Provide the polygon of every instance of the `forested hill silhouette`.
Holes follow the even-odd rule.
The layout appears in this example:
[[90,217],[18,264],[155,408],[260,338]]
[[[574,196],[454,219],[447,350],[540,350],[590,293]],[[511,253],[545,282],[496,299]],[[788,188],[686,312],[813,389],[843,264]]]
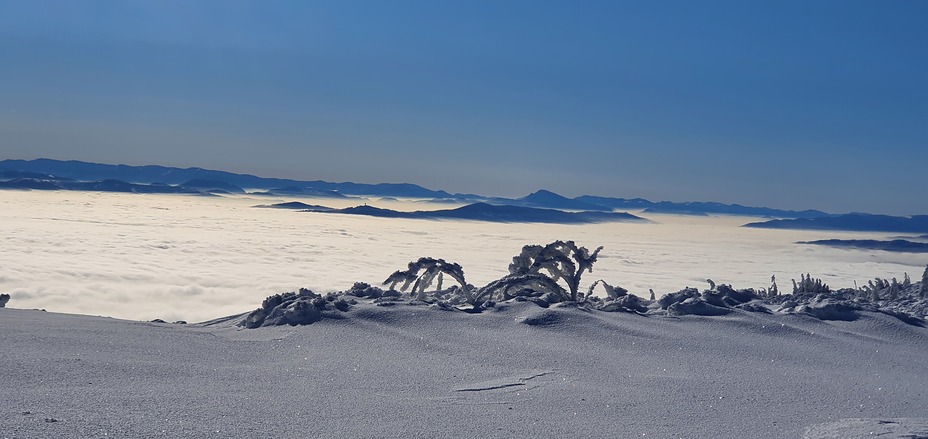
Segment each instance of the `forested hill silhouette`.
[[834,230],[872,232],[923,233],[928,233],[928,215],[918,215],[909,217],[867,214],[863,213],[851,213],[849,214],[837,215],[815,218],[791,219],[780,219],[746,224],[745,227],[780,229]]
[[360,206],[342,209],[308,209],[308,211],[360,215],[391,218],[424,219],[454,219],[509,223],[532,223],[577,224],[608,222],[650,222],[649,220],[623,212],[606,212],[596,211],[566,212],[561,210],[526,207],[521,206],[495,205],[484,203],[475,203],[454,209],[427,211],[404,212],[368,206]]

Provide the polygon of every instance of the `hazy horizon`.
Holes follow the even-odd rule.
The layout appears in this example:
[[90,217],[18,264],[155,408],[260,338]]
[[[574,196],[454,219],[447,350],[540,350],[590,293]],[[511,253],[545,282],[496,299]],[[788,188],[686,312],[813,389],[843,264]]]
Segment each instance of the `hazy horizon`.
[[[797,211],[810,210],[820,210],[832,214],[838,214],[860,212],[872,214],[889,214],[907,216],[928,214],[928,211],[919,212],[911,211],[890,212],[874,211],[866,211],[859,209],[844,211],[828,211],[820,207],[810,205],[802,207],[791,204],[785,205],[767,205],[756,203],[737,201],[721,201],[717,199],[647,199],[653,202],[671,202],[675,203],[696,202],[715,202],[727,204]],[[76,158],[65,159],[50,157],[37,157],[30,159],[11,157],[7,159],[20,160],[30,160],[45,159],[67,161],[75,161],[108,165],[147,166],[155,166],[174,167],[182,169],[203,169],[213,171],[222,171],[245,175],[251,175],[263,178],[272,178],[289,179],[299,181],[316,181],[322,179],[310,178],[290,177],[278,175],[266,175],[245,171],[238,172],[206,166],[195,165],[185,166],[172,166],[159,163],[109,163],[93,162]],[[396,184],[413,184],[435,191],[443,190],[451,195],[460,194],[470,194],[491,197],[500,197],[517,199],[538,191],[551,189],[547,187],[538,187],[528,192],[520,193],[512,191],[497,191],[493,193],[481,193],[473,191],[456,192],[448,190],[442,187],[432,187],[412,181],[387,181],[323,180],[331,183]],[[556,191],[551,191],[568,198],[573,198],[584,195],[632,199],[647,198],[631,194],[619,195],[606,195],[599,193],[579,193],[575,195],[560,193]]]
[[926,183],[928,95],[924,85],[927,2],[781,2],[762,4],[728,1],[612,2],[336,2],[167,1],[83,2],[39,0],[0,4],[0,158],[47,157],[95,162],[197,167],[304,180],[411,183],[455,193],[519,196],[543,188],[571,197],[583,194],[676,201],[712,201],[799,210],[857,211],[905,214],[928,213],[928,199],[918,195]]

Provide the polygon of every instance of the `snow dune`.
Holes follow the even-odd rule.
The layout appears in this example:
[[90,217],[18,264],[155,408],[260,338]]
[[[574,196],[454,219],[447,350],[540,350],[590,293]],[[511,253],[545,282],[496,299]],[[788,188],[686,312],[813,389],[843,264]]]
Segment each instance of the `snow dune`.
[[737,310],[720,317],[676,317],[594,312],[560,305],[545,309],[529,302],[505,303],[477,315],[401,303],[382,307],[363,300],[346,312],[346,319],[325,319],[308,326],[243,329],[234,325],[241,317],[188,325],[152,323],[4,308],[0,313],[0,399],[0,437],[545,437],[828,438],[879,437],[908,438],[928,436],[928,330],[885,314],[862,312],[856,321],[823,321],[810,316],[754,313]]

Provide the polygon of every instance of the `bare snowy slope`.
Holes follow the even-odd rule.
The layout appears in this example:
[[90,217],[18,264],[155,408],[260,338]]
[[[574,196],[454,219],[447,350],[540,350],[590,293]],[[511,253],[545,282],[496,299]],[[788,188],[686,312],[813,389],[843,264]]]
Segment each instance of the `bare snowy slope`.
[[623,313],[593,313],[570,307],[541,308],[525,301],[476,315],[402,304],[384,308],[366,302],[352,308],[344,320],[325,320],[309,326],[237,329],[232,319],[207,325],[158,324],[0,308],[0,437],[684,437],[707,438],[866,437],[871,431],[890,432],[880,437],[924,437],[928,432],[928,382],[924,366],[928,361],[928,330],[883,314],[864,313],[858,321],[821,321],[809,316],[734,312],[725,317],[648,317]]

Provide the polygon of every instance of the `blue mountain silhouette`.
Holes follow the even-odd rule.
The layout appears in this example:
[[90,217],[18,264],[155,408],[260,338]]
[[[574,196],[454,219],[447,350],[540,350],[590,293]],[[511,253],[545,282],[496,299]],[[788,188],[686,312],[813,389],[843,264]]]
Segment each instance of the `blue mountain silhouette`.
[[[47,159],[0,161],[0,188],[55,190],[100,190],[148,193],[195,193],[199,192],[238,193],[245,188],[255,195],[299,195],[315,197],[344,197],[348,195],[360,195],[403,198],[421,198],[458,203],[485,203],[490,205],[585,211],[642,210],[658,213],[695,214],[724,214],[773,217],[778,218],[811,218],[827,216],[824,212],[813,210],[795,211],[709,202],[693,202],[677,203],[664,201],[654,202],[640,198],[629,199],[585,195],[570,199],[547,190],[540,190],[520,198],[489,197],[473,194],[454,194],[407,183],[366,184],[349,182],[334,183],[319,180],[307,181],[264,177],[198,168],[179,168],[154,165],[139,166],[117,165]],[[115,184],[117,180],[126,184]]]

